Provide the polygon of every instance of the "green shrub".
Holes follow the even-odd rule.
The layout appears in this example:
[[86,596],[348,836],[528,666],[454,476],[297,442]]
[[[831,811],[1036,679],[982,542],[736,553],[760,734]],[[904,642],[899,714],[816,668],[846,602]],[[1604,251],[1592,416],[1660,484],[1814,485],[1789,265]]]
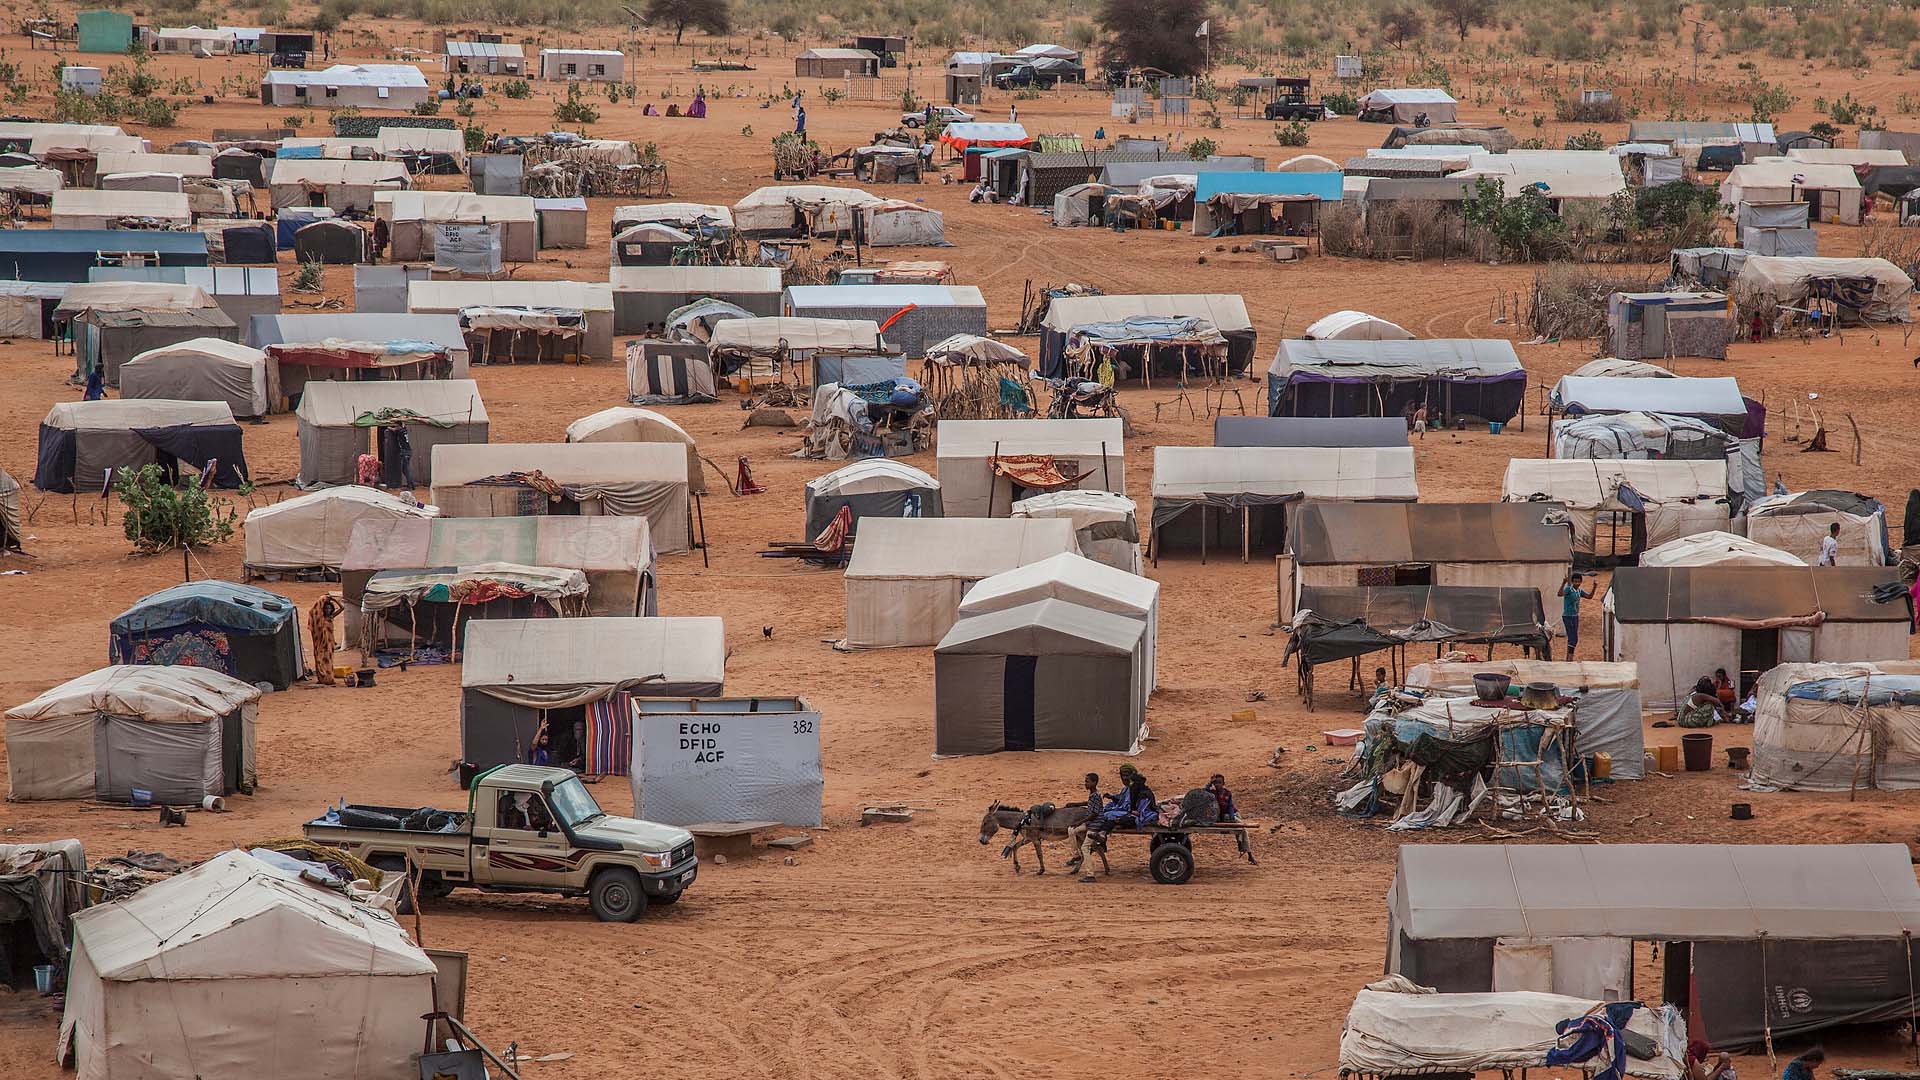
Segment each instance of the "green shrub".
[[531,88],[529,82],[523,79],[509,79],[502,85],[502,94],[507,98],[513,100],[525,100],[531,98]]
[[440,103],[438,99],[431,98],[416,104],[411,112],[416,115],[428,116],[437,115],[440,111]]
[[152,553],[180,546],[203,547],[228,540],[234,533],[238,512],[223,499],[215,498],[203,489],[198,478],[190,476],[177,488],[167,483],[164,471],[157,465],[152,464],[121,472],[114,485],[124,507],[123,522],[124,534],[140,553]]
[[1359,98],[1350,91],[1339,90],[1324,95],[1323,103],[1326,108],[1338,115],[1347,116],[1357,115],[1359,111]]
[[1285,125],[1276,125],[1273,132],[1273,137],[1278,144],[1285,147],[1306,147],[1310,140],[1310,133],[1306,121],[1296,119]]
[[1218,144],[1210,138],[1201,137],[1193,140],[1186,145],[1184,151],[1190,159],[1197,161],[1203,161],[1218,152]]
[[557,124],[574,124],[583,126],[597,122],[600,118],[599,110],[582,96],[579,83],[569,83],[566,98],[555,105],[552,116]]

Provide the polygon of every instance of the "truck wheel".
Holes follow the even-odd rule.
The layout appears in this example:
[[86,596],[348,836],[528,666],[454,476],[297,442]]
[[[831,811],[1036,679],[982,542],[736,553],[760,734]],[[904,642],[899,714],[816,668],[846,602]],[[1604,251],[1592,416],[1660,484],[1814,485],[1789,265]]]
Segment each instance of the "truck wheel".
[[1150,872],[1155,881],[1162,884],[1177,885],[1184,884],[1191,878],[1194,868],[1192,855],[1186,847],[1175,843],[1166,843],[1154,850],[1150,856]]
[[[408,877],[407,860],[402,856],[376,856],[369,860],[368,864],[381,871],[383,875],[397,875],[404,879]],[[395,912],[400,915],[409,915],[415,912],[416,907],[412,881],[406,881],[401,887]]]
[[611,867],[603,870],[594,878],[589,891],[590,908],[597,919],[607,922],[632,922],[638,919],[647,906],[647,899],[642,889],[638,873],[634,869],[623,867]]

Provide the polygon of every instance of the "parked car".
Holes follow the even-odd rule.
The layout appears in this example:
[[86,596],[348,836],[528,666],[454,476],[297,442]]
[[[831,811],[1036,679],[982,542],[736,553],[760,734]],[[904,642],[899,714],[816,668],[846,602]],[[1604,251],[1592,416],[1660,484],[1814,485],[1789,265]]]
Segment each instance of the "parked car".
[[[955,106],[934,106],[934,118],[942,124],[963,123],[975,121],[975,115]],[[901,123],[908,128],[918,128],[926,122],[927,116],[924,109],[901,114]]]

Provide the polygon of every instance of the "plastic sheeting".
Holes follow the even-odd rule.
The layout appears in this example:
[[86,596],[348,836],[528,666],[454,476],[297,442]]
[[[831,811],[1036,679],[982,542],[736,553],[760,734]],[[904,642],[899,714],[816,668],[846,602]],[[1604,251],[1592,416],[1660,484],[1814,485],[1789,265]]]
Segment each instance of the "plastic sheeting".
[[1920,786],[1920,665],[1909,662],[1782,665],[1764,674],[1756,686],[1752,765],[1746,786],[1759,791],[1905,790]]
[[[1447,994],[1385,991],[1361,989],[1349,1013],[1340,1040],[1339,1063],[1342,1070],[1377,1075],[1521,1070],[1545,1066],[1547,1053],[1561,1044],[1556,1024],[1600,1010],[1602,1001],[1531,991]],[[1684,1024],[1674,1015],[1669,1023],[1664,1014],[1638,1009],[1629,1021],[1627,1028],[1661,1048],[1658,1058],[1647,1061],[1627,1055],[1627,1074],[1647,1080],[1678,1080],[1686,1074]]]
[[630,776],[636,815],[646,820],[682,826],[719,821],[775,821],[798,827],[821,826],[824,776],[821,752],[822,716],[803,698],[633,700],[633,766]]

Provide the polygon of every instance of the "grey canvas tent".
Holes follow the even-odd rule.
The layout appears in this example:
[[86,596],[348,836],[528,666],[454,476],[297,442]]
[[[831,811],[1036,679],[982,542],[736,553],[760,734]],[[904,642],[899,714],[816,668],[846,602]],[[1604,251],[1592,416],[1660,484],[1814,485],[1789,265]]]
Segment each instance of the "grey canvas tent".
[[118,311],[91,310],[80,316],[77,322],[84,325],[92,355],[86,358],[89,367],[100,365],[107,387],[119,387],[121,366],[133,357],[147,351],[200,338],[216,338],[231,342],[239,340],[239,330],[232,319],[216,307],[196,309],[142,309]]
[[237,418],[257,418],[280,410],[278,389],[264,353],[232,341],[210,337],[194,339],[142,352],[128,360],[121,369],[121,392],[124,399],[155,398],[194,401],[223,401]]
[[121,803],[131,802],[135,788],[150,793],[150,801],[164,805],[199,805],[204,797],[252,791],[255,784],[253,723],[261,691],[249,684],[212,670],[191,666],[109,666],[68,681],[6,712],[10,799],[93,799]]
[[857,533],[858,523],[863,517],[944,517],[940,482],[933,477],[905,463],[880,457],[853,462],[807,482],[804,489],[805,537],[811,539],[823,532],[842,508],[847,508],[852,521],[852,531]]
[[211,486],[237,488],[248,476],[242,432],[226,403],[145,399],[128,400],[58,401],[41,422],[34,487],[47,492],[102,491],[109,474],[157,463],[170,480],[178,480],[183,465],[200,471],[217,462]]
[[1377,340],[1284,340],[1266,372],[1270,415],[1350,416],[1398,416],[1424,404],[1441,424],[1462,416],[1503,424],[1513,419],[1523,405],[1528,376],[1510,342],[1503,339],[1455,339]]
[[[1903,1019],[1915,1008],[1912,937],[1920,928],[1920,892],[1903,844],[1755,845],[1613,844],[1591,845],[1468,845],[1402,844],[1387,901],[1387,971],[1450,994],[1508,990],[1591,991],[1580,996],[1669,1002],[1686,1009],[1689,1036],[1720,1049],[1800,1036],[1834,1026]],[[1635,987],[1635,941],[1664,945],[1664,971],[1659,987]]]
[[432,484],[433,448],[450,443],[486,443],[490,421],[475,382],[469,379],[417,381],[328,381],[308,383],[296,411],[301,459],[299,482],[303,485],[354,483],[358,456],[371,452],[380,457],[384,486],[407,487]]
[[1334,499],[1355,501],[1412,502],[1419,498],[1410,446],[1357,448],[1283,447],[1192,447],[1156,446],[1154,459],[1149,554],[1156,562],[1165,551],[1198,548],[1204,561],[1209,551],[1222,548],[1250,557],[1254,552],[1276,555],[1284,550],[1292,517],[1304,499]]
[[890,323],[885,332],[886,343],[902,350],[906,358],[923,358],[927,347],[959,333],[986,335],[988,326],[986,302],[979,289],[973,286],[877,284],[873,285],[797,285],[786,288],[783,303],[787,316],[819,319],[870,320],[878,324]]
[[1283,417],[1223,415],[1215,417],[1214,446],[1317,447],[1394,447],[1408,445],[1408,426],[1401,417]]
[[295,235],[294,249],[296,261],[303,263],[318,263],[330,265],[353,265],[367,261],[370,244],[369,233],[357,223],[337,218],[328,218],[315,221],[298,229]]
[[1099,750],[1133,754],[1146,734],[1145,714],[1148,680],[1145,658],[1146,621],[1053,598],[1015,607],[960,616],[935,649],[935,753],[941,756],[1021,750]]
[[550,727],[553,760],[585,770],[589,761],[608,750],[596,745],[612,721],[621,721],[625,731],[631,697],[704,698],[724,693],[726,647],[720,617],[667,618],[587,618],[563,619],[495,619],[466,623],[460,718],[462,760],[477,768],[529,761],[533,737],[544,720]]
[[[506,443],[457,445],[444,443],[434,447],[432,501],[449,517],[490,517],[546,514],[637,515],[647,518],[657,552],[664,554],[685,553],[693,548],[693,505],[685,445],[676,443],[592,442],[556,444]],[[536,473],[558,488],[557,494],[528,483]]]
[[733,266],[615,266],[611,270],[615,333],[640,333],[656,325],[663,326],[676,309],[705,298],[731,303],[755,316],[770,317],[781,315],[782,291],[782,271],[777,267]]
[[430,279],[430,270],[423,266],[385,265],[356,265],[354,272],[355,310],[360,313],[406,313],[409,282]]

